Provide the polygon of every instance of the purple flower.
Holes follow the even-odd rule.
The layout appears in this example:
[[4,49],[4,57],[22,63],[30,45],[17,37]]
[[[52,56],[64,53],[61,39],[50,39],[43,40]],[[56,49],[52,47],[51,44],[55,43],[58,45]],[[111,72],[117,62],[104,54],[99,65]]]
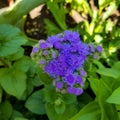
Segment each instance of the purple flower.
[[62,46],[63,45],[59,42],[54,42],[54,46],[56,49],[60,49]]
[[47,73],[51,76],[56,77],[54,76],[59,76],[58,71],[58,64],[56,60],[53,60],[51,61],[46,65],[44,69],[46,73]]
[[62,33],[48,37],[48,38],[45,42],[44,40],[40,41],[40,52],[38,48],[34,48],[33,51],[35,52],[39,52],[38,56],[37,57],[36,53],[34,57],[41,58],[40,63],[43,67],[44,65],[44,71],[49,75],[54,78],[54,86],[58,89],[55,89],[62,93],[63,89],[66,93],[66,91],[70,94],[81,95],[83,91],[82,87],[84,86],[83,77],[86,77],[87,75],[86,71],[84,69],[84,65],[89,55],[94,55],[94,58],[96,58],[99,56],[96,54],[92,54],[96,52],[102,52],[102,48],[101,46],[97,46],[95,49],[93,44],[88,45],[82,41],[81,41],[79,33],[75,31],[74,32],[70,30],[67,30]]
[[40,62],[41,65],[46,63],[47,62],[43,59],[41,59]]
[[48,48],[48,43],[44,41],[40,41],[40,47],[41,49],[45,49]]
[[101,53],[103,50],[102,46],[98,46],[96,47],[97,51]]
[[81,88],[75,88],[74,92],[75,96],[76,94],[77,96],[82,94],[83,93],[83,89]]
[[76,82],[80,84],[82,83],[82,77],[81,76],[77,76],[76,78]]
[[70,41],[68,42],[72,42],[76,43],[80,41],[80,37],[78,32],[74,32],[69,30],[65,30],[67,31],[64,31],[64,39]]
[[93,58],[96,59],[98,59],[98,54],[94,54]]
[[49,53],[48,49],[47,51],[46,49],[43,53],[43,55],[47,56]]
[[68,87],[67,90],[69,94],[74,94],[75,92],[75,88],[73,87]]
[[56,82],[56,88],[58,89],[62,89],[63,87],[63,82]]
[[80,74],[83,76],[86,76],[87,74],[84,70],[80,70]]
[[74,75],[72,74],[68,74],[70,75],[65,76],[65,81],[68,85],[73,86],[75,84],[75,80],[76,80]]
[[52,57],[54,60],[57,56],[56,52],[54,50],[52,53]]
[[37,47],[33,47],[32,52],[35,53],[39,51],[39,48]]
[[95,49],[93,44],[91,44],[89,45],[90,49],[90,52],[95,52]]

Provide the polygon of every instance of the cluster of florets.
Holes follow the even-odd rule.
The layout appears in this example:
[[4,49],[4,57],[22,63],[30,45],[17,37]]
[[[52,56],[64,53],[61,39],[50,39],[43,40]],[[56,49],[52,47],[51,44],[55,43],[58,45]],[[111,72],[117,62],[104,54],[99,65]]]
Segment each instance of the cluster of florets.
[[49,75],[54,78],[53,83],[53,84],[56,88],[58,92],[59,91],[62,93],[67,93],[72,94],[79,95],[83,93],[83,90],[85,79],[87,75],[86,71],[84,69],[84,65],[87,58],[87,56],[92,55],[96,55],[96,56],[93,57],[97,58],[97,55],[97,54],[94,54],[97,50],[97,52],[102,52],[102,47],[100,46],[94,47],[93,43],[89,45],[81,41],[80,37],[78,32],[74,32],[69,30],[67,30],[63,33],[52,36],[48,37],[48,38],[46,41],[42,40],[41,39],[39,45],[35,46],[32,51],[32,56],[37,62],[39,64],[43,67],[44,71]]

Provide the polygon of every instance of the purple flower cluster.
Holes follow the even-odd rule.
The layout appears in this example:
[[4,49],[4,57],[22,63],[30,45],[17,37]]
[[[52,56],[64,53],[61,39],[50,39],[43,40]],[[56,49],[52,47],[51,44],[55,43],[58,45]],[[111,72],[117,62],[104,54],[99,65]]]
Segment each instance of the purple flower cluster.
[[[66,93],[66,92],[70,94],[81,95],[83,92],[84,81],[87,74],[85,70],[84,69],[84,65],[88,55],[90,55],[96,51],[101,52],[102,52],[102,48],[101,46],[97,46],[96,49],[93,44],[89,45],[81,41],[80,37],[78,32],[74,32],[69,30],[65,30],[63,34],[58,34],[53,36],[47,37],[49,38],[45,41],[41,40],[39,46],[33,48],[33,54],[37,52],[39,52],[39,56],[40,54],[41,58],[39,63],[42,65],[43,65],[44,71],[49,75],[54,78],[54,80],[53,82],[58,91],[59,91],[62,93]],[[40,57],[38,57],[36,58],[40,58]]]

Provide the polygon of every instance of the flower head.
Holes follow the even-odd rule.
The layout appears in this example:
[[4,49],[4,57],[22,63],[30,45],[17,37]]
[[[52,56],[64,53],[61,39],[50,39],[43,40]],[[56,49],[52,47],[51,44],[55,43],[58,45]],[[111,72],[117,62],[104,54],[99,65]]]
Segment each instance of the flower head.
[[[47,40],[45,42],[44,40],[40,41],[39,48],[40,49],[34,47],[33,52],[39,52],[38,56],[37,57],[35,53],[35,57],[38,59],[40,59],[40,63],[43,67],[44,71],[50,76],[54,78],[54,85],[57,89],[57,90],[62,92],[60,93],[66,93],[66,92],[70,94],[81,95],[83,92],[84,83],[84,79],[83,78],[87,77],[87,74],[84,68],[84,66],[88,57],[88,56],[93,55],[95,59],[96,57],[94,53],[97,51],[98,52],[102,52],[102,48],[101,46],[97,46],[96,49],[93,44],[88,45],[88,44],[81,41],[79,33],[74,31],[74,32],[70,30],[65,30],[64,33],[61,33],[53,36],[49,36]],[[34,57],[34,54],[32,54],[33,55]]]

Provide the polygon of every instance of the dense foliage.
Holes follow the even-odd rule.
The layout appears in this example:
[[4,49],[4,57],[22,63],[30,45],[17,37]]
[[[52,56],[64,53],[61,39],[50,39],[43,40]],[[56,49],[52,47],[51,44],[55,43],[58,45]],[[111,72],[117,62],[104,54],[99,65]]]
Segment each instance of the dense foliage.
[[[120,106],[119,108],[120,100],[120,61],[119,63],[120,55],[119,51],[120,45],[120,30],[119,19],[115,15],[116,12],[120,13],[119,9],[120,5],[120,0],[99,0],[97,1],[89,0],[35,0],[15,0],[14,4],[0,10],[0,120],[66,120],[120,120]],[[34,8],[44,3],[47,9],[51,15],[53,19],[44,18],[45,30],[46,36],[45,40],[38,40],[30,38],[26,35],[23,29],[25,21],[25,16]],[[29,55],[25,53],[25,47],[32,47],[32,51],[29,51]]]

